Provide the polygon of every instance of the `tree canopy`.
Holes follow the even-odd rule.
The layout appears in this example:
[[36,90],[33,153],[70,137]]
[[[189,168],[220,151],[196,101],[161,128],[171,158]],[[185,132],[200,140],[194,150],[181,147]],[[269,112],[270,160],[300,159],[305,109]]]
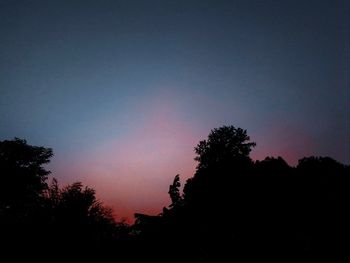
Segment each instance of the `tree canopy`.
[[24,206],[25,204],[34,203],[42,196],[43,192],[47,187],[47,176],[51,173],[43,165],[48,163],[53,155],[52,149],[36,146],[28,145],[26,141],[16,138],[13,140],[0,141],[0,172],[1,176],[0,193],[0,206],[4,206],[10,209],[14,206]]
[[235,159],[249,158],[249,155],[252,149],[252,148],[256,146],[256,142],[251,142],[246,130],[232,126],[222,126],[222,127],[213,129],[208,136],[208,140],[201,140],[195,148],[196,155],[195,160],[198,161],[198,169],[207,168],[212,165],[216,165],[231,161]]

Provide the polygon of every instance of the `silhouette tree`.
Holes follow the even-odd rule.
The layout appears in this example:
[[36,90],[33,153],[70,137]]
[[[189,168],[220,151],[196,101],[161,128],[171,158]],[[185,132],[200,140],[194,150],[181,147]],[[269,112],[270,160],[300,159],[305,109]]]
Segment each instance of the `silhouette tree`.
[[183,200],[180,193],[180,188],[179,190],[180,186],[181,188],[180,177],[178,173],[174,178],[173,183],[169,186],[169,190],[168,192],[170,196],[172,203],[170,206],[170,207],[174,207],[180,205],[182,205],[181,204]]
[[110,251],[115,244],[128,236],[129,226],[123,222],[120,224],[116,223],[111,209],[105,206],[96,198],[94,189],[84,186],[79,182],[60,188],[57,180],[53,179],[51,185],[47,185],[48,176],[50,172],[44,168],[44,164],[48,163],[53,154],[51,149],[47,148],[28,145],[26,141],[15,138],[14,140],[0,141],[0,234],[1,251],[9,250],[26,251],[27,256],[34,259],[38,259],[38,246],[44,251],[51,251],[53,247],[59,249],[61,254],[72,253],[80,257],[85,256],[80,251],[89,251],[89,256],[97,255],[102,256],[103,252]]
[[[195,175],[186,182],[184,189],[184,204],[179,210],[172,207],[162,215],[163,219],[157,228],[163,229],[161,233],[168,233],[168,242],[175,246],[179,241],[193,248],[186,252],[186,257],[196,262],[211,262],[233,260],[233,255],[238,260],[243,259],[247,260],[288,258],[297,260],[316,258],[333,255],[344,255],[346,248],[343,241],[350,232],[345,231],[349,217],[344,209],[349,203],[349,166],[345,166],[327,157],[311,157],[300,160],[296,168],[291,167],[281,158],[268,157],[261,161],[253,162],[249,156],[250,151],[255,145],[250,139],[245,130],[231,126],[225,126],[211,131],[207,140],[201,141],[195,149],[198,156],[194,159],[199,162]],[[176,189],[176,177],[172,187]]]
[[257,143],[251,142],[246,130],[232,126],[221,126],[223,127],[213,129],[208,136],[208,140],[203,140],[194,148],[197,155],[195,159],[198,163],[196,173],[192,178],[188,179],[184,187],[184,198],[185,202],[195,202],[198,206],[200,203],[204,206],[211,204],[211,206],[217,206],[217,203],[224,204],[231,201],[234,196],[230,193],[239,184],[238,180],[244,175],[251,171],[253,167],[253,163],[249,155],[252,149]]
[[96,197],[95,190],[89,187],[84,187],[81,182],[76,182],[61,188],[60,188],[56,179],[53,179],[51,184],[46,193],[46,207],[50,214],[49,225],[51,231],[48,236],[45,232],[43,236],[53,244],[59,247],[63,247],[70,253],[76,254],[80,251],[75,248],[84,248],[85,251],[90,251],[90,255],[94,255],[98,254],[102,251],[111,251],[112,247],[121,236],[126,237],[128,226],[123,222],[119,225],[115,220],[113,214],[112,209],[103,205]]
[[156,216],[135,214],[136,222],[131,228],[123,222],[117,223],[113,217],[112,210],[105,206],[98,200],[94,189],[77,182],[61,188],[55,178],[49,187],[46,182],[49,172],[42,166],[47,163],[52,155],[51,149],[27,145],[26,141],[18,139],[0,142],[0,170],[1,174],[0,195],[0,236],[2,243],[21,251],[25,248],[36,252],[38,243],[42,251],[49,251],[53,247],[60,250],[62,254],[74,252],[76,256],[89,259],[93,256],[107,256],[117,253],[121,260],[137,261],[160,260],[171,262],[187,261],[194,262],[223,262],[237,260],[296,260],[327,258],[337,262],[338,257],[348,258],[348,247],[347,240],[350,234],[348,226],[350,219],[347,209],[350,202],[350,166],[342,164],[328,157],[309,157],[301,159],[296,167],[292,167],[281,157],[268,157],[261,161],[253,161],[249,155],[255,143],[251,141],[245,130],[230,125],[211,130],[207,140],[200,141],[195,149],[198,165],[194,176],[186,181],[182,195],[180,189],[180,176],[176,175],[168,190],[171,200],[170,206],[163,209],[163,213]]
[[44,191],[47,187],[46,181],[47,177],[50,172],[43,167],[44,164],[48,163],[53,154],[51,149],[47,148],[28,145],[26,141],[16,138],[13,140],[0,141],[0,169],[1,179],[0,190],[0,213],[13,214],[18,218],[28,217],[33,211],[35,206],[41,201]]
[[39,147],[30,145],[24,140],[16,139],[0,141],[0,237],[0,243],[4,252],[14,248],[23,249],[29,246],[29,244],[35,243],[37,237],[41,236],[40,232],[43,228],[43,223],[45,219],[44,198],[44,193],[47,188],[46,179],[50,172],[44,168],[44,164],[48,163],[53,154],[50,148]]
[[56,220],[60,221],[66,224],[95,224],[103,222],[104,223],[114,224],[115,223],[112,211],[110,208],[106,207],[98,200],[96,198],[94,189],[87,187],[83,187],[82,182],[76,182],[61,189],[60,189],[56,179],[53,179],[52,183],[47,192],[46,196],[50,206],[55,214]]
[[240,159],[245,158],[249,158],[249,154],[251,151],[252,147],[256,146],[256,142],[250,142],[250,138],[247,134],[246,130],[232,126],[222,126],[222,127],[213,129],[210,133],[207,140],[203,140],[195,147],[195,151],[197,155],[194,159],[199,162],[197,169],[207,168],[213,165],[222,164],[226,162],[230,162],[236,158]]

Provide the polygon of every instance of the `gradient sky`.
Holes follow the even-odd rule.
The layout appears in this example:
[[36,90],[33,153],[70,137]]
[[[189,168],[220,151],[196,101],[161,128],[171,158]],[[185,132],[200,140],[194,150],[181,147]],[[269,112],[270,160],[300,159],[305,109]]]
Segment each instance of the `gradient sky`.
[[252,155],[255,159],[280,155],[294,166],[301,157],[312,155],[330,156],[344,163],[350,164],[350,42],[349,1],[304,1],[246,1],[150,1],[70,1],[0,0],[0,139],[25,138],[31,144],[53,147],[55,156],[49,166],[53,174],[61,183],[70,183],[78,180],[96,189],[99,198],[115,209],[117,216],[130,218],[134,212],[157,213],[170,202],[167,192],[174,176],[179,172],[183,181],[194,174],[195,166],[193,148],[200,139],[204,139],[212,128],[232,124],[246,129],[257,145]]

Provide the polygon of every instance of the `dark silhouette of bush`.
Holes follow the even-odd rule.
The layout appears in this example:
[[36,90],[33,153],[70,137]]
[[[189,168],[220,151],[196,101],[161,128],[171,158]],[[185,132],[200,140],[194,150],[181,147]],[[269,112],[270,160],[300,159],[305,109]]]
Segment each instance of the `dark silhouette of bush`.
[[[106,207],[96,198],[94,189],[84,186],[79,182],[60,188],[55,178],[49,187],[47,181],[49,173],[42,165],[48,163],[53,154],[51,149],[47,148],[28,145],[25,140],[15,139],[0,142],[0,169],[1,173],[0,196],[0,215],[1,251],[11,253],[12,260],[17,255],[21,256],[20,250],[28,257],[37,260],[46,256],[53,248],[60,251],[60,257],[74,254],[79,258],[107,255],[101,252],[111,251],[122,239],[127,241],[129,226],[122,222],[118,224],[114,219],[111,208]],[[41,252],[37,253],[39,246]]]

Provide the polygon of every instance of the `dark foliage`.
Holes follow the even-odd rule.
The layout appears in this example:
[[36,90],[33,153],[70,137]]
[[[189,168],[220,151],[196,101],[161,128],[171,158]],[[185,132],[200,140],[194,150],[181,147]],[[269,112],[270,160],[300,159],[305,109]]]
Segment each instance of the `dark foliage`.
[[169,192],[168,192],[170,196],[172,203],[170,206],[171,207],[175,207],[181,205],[183,201],[183,197],[182,199],[180,192],[180,189],[179,189],[181,185],[180,180],[180,176],[178,175],[180,174],[176,175],[174,179],[173,184],[169,186]]
[[51,255],[73,253],[81,260],[96,257],[100,260],[112,257],[122,262],[221,262],[271,260],[275,261],[328,260],[348,259],[349,215],[348,210],[350,198],[350,168],[328,157],[308,157],[301,159],[296,167],[291,167],[280,157],[268,157],[261,161],[253,161],[249,155],[255,143],[251,141],[245,130],[231,126],[225,126],[211,131],[207,140],[200,141],[196,148],[198,165],[194,176],[187,181],[181,194],[180,176],[176,175],[168,190],[172,203],[157,216],[135,214],[135,224],[131,226],[114,220],[112,211],[96,199],[94,190],[77,182],[64,187],[59,186],[57,180],[53,179],[51,185],[47,186],[47,172],[42,165],[47,163],[52,155],[51,149],[27,145],[24,140],[0,141],[0,169],[1,173],[0,218],[3,248],[13,248],[18,251],[29,249],[37,259],[44,258],[42,250]]
[[230,162],[245,161],[245,159],[250,159],[249,154],[254,146],[257,145],[253,142],[250,142],[250,138],[247,134],[246,130],[232,126],[225,126],[213,129],[209,135],[207,140],[200,141],[198,145],[194,148],[197,155],[195,159],[198,163],[197,171],[198,170],[229,164]]
[[[151,224],[144,224],[143,219],[139,220],[140,234],[145,239],[144,243],[147,251],[154,247],[158,249],[152,254],[173,262],[179,262],[183,260],[191,262],[221,262],[269,260],[283,261],[290,260],[304,260],[348,258],[348,223],[350,218],[347,209],[350,199],[349,185],[350,167],[343,165],[328,157],[310,157],[301,159],[297,167],[291,167],[281,158],[268,157],[264,160],[253,162],[248,155],[256,143],[252,143],[244,130],[230,126],[224,126],[211,132],[207,140],[200,142],[196,148],[198,166],[194,177],[189,179],[184,188],[184,198],[180,207],[172,205],[164,210],[163,215],[146,219]],[[177,180],[176,176],[172,188]]]
[[[25,140],[17,139],[0,142],[0,169],[1,173],[0,196],[0,237],[1,251],[9,253],[12,259],[25,255],[34,259],[44,259],[46,253],[50,254],[54,250],[60,251],[56,257],[75,254],[80,257],[87,256],[87,250],[90,257],[103,251],[110,250],[111,246],[118,242],[118,237],[127,237],[127,226],[123,223],[116,223],[112,214],[112,210],[106,207],[96,199],[93,188],[85,187],[79,182],[60,188],[56,179],[52,179],[52,185],[47,186],[47,177],[50,172],[43,167],[53,155],[51,149],[47,148],[28,145]],[[37,254],[39,247],[41,254]]]
[[1,176],[0,193],[0,213],[6,213],[7,214],[16,213],[16,218],[22,217],[26,217],[30,212],[40,201],[43,192],[47,187],[46,181],[48,173],[51,173],[41,166],[48,163],[53,154],[51,149],[47,148],[32,146],[27,145],[26,141],[16,138],[11,141],[0,141],[0,172]]

